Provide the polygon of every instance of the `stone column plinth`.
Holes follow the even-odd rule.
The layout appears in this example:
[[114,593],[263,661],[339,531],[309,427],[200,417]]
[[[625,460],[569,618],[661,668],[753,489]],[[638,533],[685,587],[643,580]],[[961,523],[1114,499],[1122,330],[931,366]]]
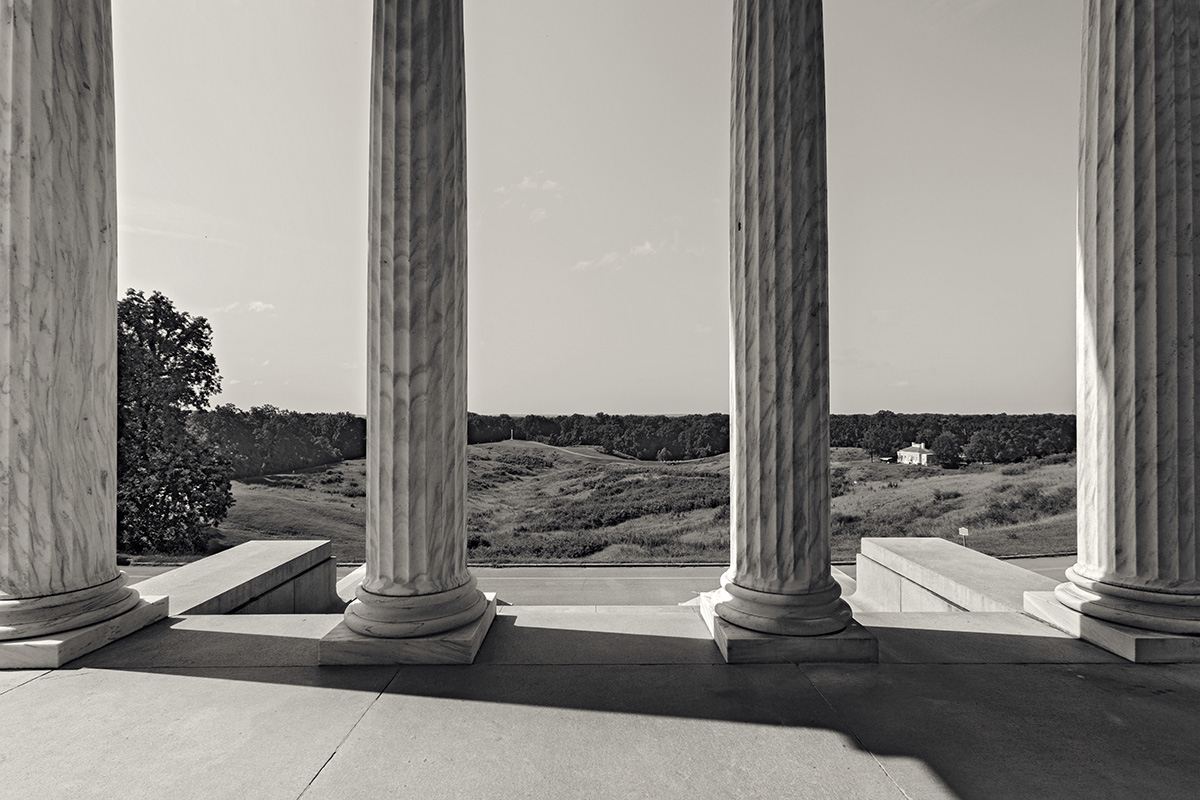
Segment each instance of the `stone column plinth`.
[[[464,64],[461,0],[375,0],[370,156],[367,493],[366,576],[345,614],[345,627],[362,636],[385,638],[421,637],[462,628],[495,611],[477,588],[466,562],[467,407],[466,349],[466,220]],[[322,660],[331,664],[332,650],[323,644]]]
[[1197,537],[1197,422],[1200,417],[1196,338],[1198,315],[1197,242],[1200,198],[1200,6],[1192,0],[1088,0],[1085,23],[1079,169],[1077,293],[1078,559],[1054,594],[1062,604],[1089,617],[1162,632],[1200,634],[1200,541]]
[[717,617],[742,629],[791,637],[839,633],[851,623],[851,614],[830,569],[829,397],[825,105],[822,12],[821,1],[736,0],[734,7],[732,102],[731,253],[731,567],[722,579],[722,589],[705,600]]
[[[105,622],[139,606],[139,596],[116,567],[116,190],[111,22],[108,0],[7,0],[0,7],[0,242],[5,252],[0,277],[0,517],[0,666],[58,665],[60,655],[40,662],[30,639]],[[129,627],[128,620],[91,639],[98,646]]]

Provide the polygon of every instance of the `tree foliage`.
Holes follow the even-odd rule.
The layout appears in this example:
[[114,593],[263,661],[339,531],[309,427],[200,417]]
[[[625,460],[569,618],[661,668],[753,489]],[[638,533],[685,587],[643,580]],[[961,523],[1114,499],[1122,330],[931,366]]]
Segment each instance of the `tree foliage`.
[[[945,433],[966,447],[967,460],[1013,462],[1075,451],[1075,415],[1045,414],[1015,415],[904,414],[885,410],[872,414],[830,415],[830,445],[836,447],[863,447],[876,456],[894,456],[897,450],[918,441],[932,447]],[[699,458],[729,452],[729,415],[721,414],[672,416],[614,415],[599,413],[593,416],[578,415],[548,417],[468,414],[468,439],[471,444],[500,441],[512,437],[560,446],[589,445],[600,447],[605,453],[618,453],[644,460],[657,460],[665,449],[667,460]]]
[[118,304],[118,491],[117,504],[118,550],[129,553],[156,552],[173,553],[203,552],[210,535],[209,527],[217,525],[233,502],[229,478],[229,464],[212,445],[196,435],[187,424],[189,412],[205,407],[220,387],[219,371],[211,349],[211,328],[206,320],[176,309],[169,299],[157,291],[149,295],[130,289]]
[[365,455],[365,420],[350,413],[302,413],[264,405],[243,411],[229,403],[207,411],[196,411],[188,422],[201,438],[211,443],[232,466],[232,477],[238,478],[292,471]]
[[956,467],[961,460],[962,445],[957,436],[951,432],[947,431],[940,434],[932,440],[931,450],[938,463],[945,467]]
[[511,437],[559,446],[587,445],[596,446],[606,453],[618,453],[642,460],[676,460],[700,458],[727,452],[729,448],[729,417],[723,414],[669,416],[659,415],[612,415],[601,413],[590,416],[578,414],[552,417],[533,415],[521,417],[482,415],[468,414],[468,441],[473,444],[500,441]]

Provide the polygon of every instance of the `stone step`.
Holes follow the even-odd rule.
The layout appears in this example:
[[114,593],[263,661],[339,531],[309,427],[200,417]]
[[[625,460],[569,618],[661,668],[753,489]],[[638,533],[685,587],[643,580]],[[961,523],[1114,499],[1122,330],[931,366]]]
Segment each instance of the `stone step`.
[[959,664],[1118,663],[1122,659],[1019,612],[868,612],[855,614],[856,620],[878,640],[880,663]]
[[1025,591],[1052,591],[1058,582],[1015,565],[941,539],[929,538],[863,538],[857,562],[857,591],[852,599],[852,606],[858,611],[931,611],[1023,612]]
[[335,594],[336,568],[328,541],[287,540],[283,541],[251,541],[137,583],[137,590],[144,595],[169,596],[169,615],[249,613],[281,614],[300,613],[321,613],[339,610],[341,606]]

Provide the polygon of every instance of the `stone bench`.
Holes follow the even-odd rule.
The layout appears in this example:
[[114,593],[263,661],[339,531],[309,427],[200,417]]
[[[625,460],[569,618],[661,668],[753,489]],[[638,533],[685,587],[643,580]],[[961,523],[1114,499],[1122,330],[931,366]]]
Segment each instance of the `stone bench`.
[[854,597],[854,605],[868,611],[939,611],[1024,612],[1026,591],[1053,591],[1058,581],[945,540],[933,538],[863,538],[857,560],[857,591]]
[[291,614],[340,612],[345,606],[336,596],[336,562],[332,559],[329,541],[252,541],[137,583],[136,587],[142,595],[165,595],[169,597],[169,614],[173,616],[207,614]]

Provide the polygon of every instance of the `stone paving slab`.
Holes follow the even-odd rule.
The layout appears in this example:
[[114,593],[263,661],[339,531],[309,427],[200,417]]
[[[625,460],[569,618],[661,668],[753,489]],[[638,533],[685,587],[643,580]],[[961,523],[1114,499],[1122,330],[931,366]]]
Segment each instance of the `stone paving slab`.
[[95,798],[198,800],[297,799],[393,676],[395,668],[286,668],[268,669],[183,670],[174,672],[103,670],[62,670],[42,676],[0,696],[0,797],[41,800],[89,800]]
[[48,670],[0,670],[0,695],[18,687],[48,672]]
[[506,666],[477,664],[451,673],[444,667],[404,667],[304,795],[305,800],[394,797],[445,798],[695,798],[719,797],[901,799],[903,795],[870,755],[859,749],[838,718],[795,666],[730,667],[723,665],[683,666]]
[[233,614],[172,617],[71,663],[72,668],[87,667],[130,668],[317,666],[319,640],[342,621],[342,614],[284,615],[249,615]]
[[1161,800],[1195,800],[1200,782],[1200,691],[1192,681],[1198,674],[1195,668],[1184,668],[1185,682],[1165,668],[1142,665],[1076,664],[1072,665],[956,665],[805,666],[801,668],[859,740],[911,797],[1083,800],[1141,798]]
[[695,607],[579,606],[506,606],[496,619],[476,659],[476,664],[715,664],[723,661]]
[[[1200,781],[1200,667],[1115,664],[1023,665],[930,664],[826,665],[622,664],[542,665],[479,663],[470,667],[77,669],[0,673],[0,798],[145,798],[512,797],[1064,798],[1193,798]],[[642,613],[643,621],[686,616]]]

